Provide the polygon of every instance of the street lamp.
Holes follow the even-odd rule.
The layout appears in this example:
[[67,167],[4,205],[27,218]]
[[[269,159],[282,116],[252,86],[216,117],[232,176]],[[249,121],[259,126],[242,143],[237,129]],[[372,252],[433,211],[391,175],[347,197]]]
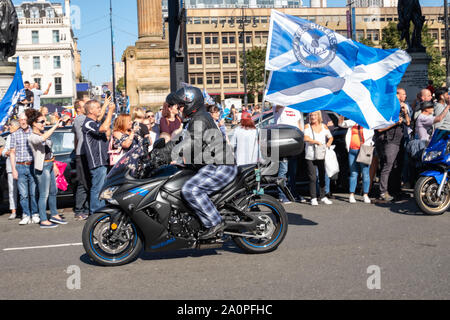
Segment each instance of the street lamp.
[[88,79],[90,83],[89,88],[89,99],[91,99],[92,91],[92,82],[90,77],[90,73],[92,69],[96,67],[100,67],[100,65],[98,64],[96,65],[94,65],[89,68],[88,75]]

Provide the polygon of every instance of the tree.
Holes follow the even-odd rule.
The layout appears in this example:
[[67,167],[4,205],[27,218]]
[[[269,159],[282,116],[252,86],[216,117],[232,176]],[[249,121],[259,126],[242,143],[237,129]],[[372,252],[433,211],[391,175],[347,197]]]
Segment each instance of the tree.
[[[427,54],[431,57],[431,60],[428,67],[428,76],[434,83],[439,85],[445,82],[446,72],[445,67],[441,63],[442,59],[442,55],[440,51],[433,46],[435,40],[428,32],[428,26],[424,24],[422,31],[422,44],[426,49]],[[382,30],[382,39],[380,43],[383,49],[399,48],[404,50],[408,48],[405,40],[400,41],[400,33],[397,29],[397,25],[393,22],[390,22],[389,25]],[[411,25],[411,33],[413,27]]]
[[367,46],[374,47],[376,47],[376,44],[371,40],[364,38],[360,38],[358,41],[358,42]]
[[[265,68],[266,48],[254,47],[246,52],[246,57],[247,65],[246,63],[247,73],[247,79],[248,89],[249,93],[255,97],[254,103],[256,103],[258,95],[264,88],[264,76]],[[240,56],[241,66],[241,75],[243,75],[243,70],[244,66],[243,61],[244,61],[242,52]]]
[[125,81],[124,77],[120,77],[117,83],[116,89],[121,92],[125,91]]

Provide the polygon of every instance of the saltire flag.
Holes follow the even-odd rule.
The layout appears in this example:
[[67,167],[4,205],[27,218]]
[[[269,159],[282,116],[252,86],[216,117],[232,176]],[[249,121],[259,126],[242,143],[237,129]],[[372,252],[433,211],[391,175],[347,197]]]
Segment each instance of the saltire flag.
[[25,91],[21,72],[19,62],[19,58],[17,58],[16,68],[16,72],[12,82],[9,88],[3,98],[0,102],[0,127],[2,128],[5,124],[11,115],[18,101],[21,101],[25,99]]
[[272,9],[266,64],[266,69],[271,70],[265,93],[265,99],[272,103],[296,109],[303,112],[311,112],[319,110],[330,110],[353,120],[365,128],[374,129],[386,127],[398,121],[400,105],[396,95],[396,90],[411,60],[410,56],[404,51],[397,49],[386,50],[369,47],[357,42],[347,39],[341,35],[307,20],[290,16]]

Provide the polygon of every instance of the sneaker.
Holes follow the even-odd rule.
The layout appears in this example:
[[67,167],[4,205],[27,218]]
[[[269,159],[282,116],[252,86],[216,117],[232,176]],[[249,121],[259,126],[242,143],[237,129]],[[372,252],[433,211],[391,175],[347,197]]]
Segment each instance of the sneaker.
[[51,222],[57,224],[66,225],[68,222],[61,218],[62,219],[54,218],[56,217],[52,217],[48,220]]
[[301,196],[296,196],[298,197],[295,197],[296,202],[302,203],[306,203],[306,199],[305,198]]
[[49,229],[58,227],[58,225],[53,223],[49,224],[50,225],[40,223],[40,228],[45,229]]
[[321,202],[325,203],[327,205],[331,205],[332,204],[332,200],[331,202],[327,197],[325,197],[321,199]]
[[394,198],[387,193],[383,193],[381,194],[380,195],[380,199],[386,201],[392,201]]
[[216,234],[224,230],[225,228],[225,223],[222,221],[217,225],[205,231],[205,232],[198,238],[203,240],[206,239],[213,238],[217,235]]
[[284,204],[288,204],[293,203],[285,196],[281,196],[279,200],[280,202]]
[[311,199],[311,205],[314,206],[318,206],[319,205],[317,199],[318,198],[315,198]]
[[353,194],[349,196],[349,203],[356,203],[356,200]]
[[21,221],[20,220],[19,225],[24,225],[31,224],[31,219],[30,217],[25,215]]
[[16,219],[16,213],[14,212],[15,213],[11,213],[11,214],[8,219],[8,220],[12,220]]
[[33,214],[32,216],[31,223],[34,224],[39,224],[40,222],[40,218],[38,214]]
[[74,215],[74,220],[77,221],[83,221],[87,219],[88,218],[88,214],[76,214],[78,215]]
[[371,202],[371,201],[368,195],[364,195],[364,203],[370,204]]

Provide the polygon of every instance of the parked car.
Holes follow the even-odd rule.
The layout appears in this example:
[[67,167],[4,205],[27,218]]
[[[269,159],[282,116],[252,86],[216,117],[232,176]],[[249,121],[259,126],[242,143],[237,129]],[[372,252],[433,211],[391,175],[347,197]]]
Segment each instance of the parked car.
[[[55,156],[55,160],[58,161],[67,163],[67,166],[64,172],[64,175],[68,183],[68,189],[64,191],[58,189],[58,200],[66,199],[74,195],[76,177],[75,160],[74,139],[75,137],[71,126],[60,128],[58,128],[51,137],[53,144],[53,152]],[[8,204],[8,188],[6,168],[6,158],[2,157],[0,159],[0,204]],[[5,140],[10,133],[7,132],[1,135]]]

